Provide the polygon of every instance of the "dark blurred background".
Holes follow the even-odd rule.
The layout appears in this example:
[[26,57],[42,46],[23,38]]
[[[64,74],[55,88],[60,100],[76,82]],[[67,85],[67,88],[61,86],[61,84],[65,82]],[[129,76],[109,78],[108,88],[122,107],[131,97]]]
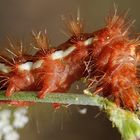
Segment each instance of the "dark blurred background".
[[[109,10],[113,8],[114,3],[119,6],[119,11],[124,11],[130,9],[129,16],[137,20],[136,21],[134,30],[138,32],[140,27],[139,9],[140,1],[138,0],[75,0],[0,0],[0,47],[5,46],[6,38],[9,35],[21,40],[26,44],[31,42],[31,31],[34,30],[36,31],[39,30],[47,29],[48,35],[52,45],[56,46],[64,41],[68,38],[60,31],[65,27],[60,17],[63,15],[68,16],[72,14],[76,16],[77,8],[80,8],[81,14],[86,23],[86,31],[91,32],[100,28],[104,25],[104,19],[108,14]],[[83,115],[79,113],[79,107],[75,106],[71,106],[68,108],[62,108],[58,110],[54,110],[50,105],[46,104],[37,104],[29,108],[29,113],[30,121],[26,127],[21,131],[21,140],[78,140],[116,140],[120,140],[121,138],[117,130],[112,128],[112,124],[106,118],[105,114],[101,113],[100,110],[95,107],[87,107],[88,109],[87,114]]]

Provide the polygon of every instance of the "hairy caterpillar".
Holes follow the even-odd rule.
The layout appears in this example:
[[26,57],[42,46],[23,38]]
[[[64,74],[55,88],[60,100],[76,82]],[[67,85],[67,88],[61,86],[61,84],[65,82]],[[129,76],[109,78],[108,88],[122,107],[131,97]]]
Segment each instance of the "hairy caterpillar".
[[136,110],[138,102],[138,91],[139,81],[137,75],[137,68],[139,56],[137,50],[140,44],[139,39],[140,38],[132,39],[129,36],[129,29],[133,22],[133,21],[127,22],[125,15],[121,16],[117,14],[116,8],[114,15],[108,17],[106,26],[100,30],[90,33],[84,33],[83,26],[82,22],[78,15],[77,19],[72,18],[67,24],[69,30],[72,35],[70,39],[56,48],[50,48],[48,42],[46,33],[33,33],[35,40],[35,46],[38,50],[35,55],[29,55],[23,52],[22,46],[18,51],[12,45],[12,49],[6,49],[14,56],[11,58],[7,58],[7,56],[1,56],[0,71],[1,84],[1,88],[6,88],[6,96],[11,96],[13,92],[23,90],[33,90],[38,91],[38,98],[44,98],[47,93],[54,92],[66,92],[74,82],[78,80],[83,77],[86,77],[88,80],[88,88],[92,89],[94,93],[99,94],[108,98],[115,102],[117,105],[121,106],[130,110]]
[[100,94],[103,96],[107,97],[115,102],[117,105],[122,106],[130,110],[135,110],[137,107],[139,95],[138,90],[139,84],[139,80],[137,76],[138,68],[137,68],[139,59],[138,48],[140,44],[140,41],[138,37],[136,39],[130,37],[130,33],[129,30],[131,26],[132,26],[134,21],[129,20],[129,22],[126,18],[126,15],[121,16],[117,14],[117,10],[115,8],[115,12],[114,15],[108,17],[106,21],[107,21],[106,27],[97,31],[93,33],[95,37],[91,51],[92,58],[93,58],[92,62],[93,64],[89,66],[92,72],[91,71],[90,79],[90,83],[95,84],[96,84],[96,89],[95,93]]
[[[4,69],[1,66],[1,71],[3,75],[1,75],[2,80],[1,81],[1,82],[5,81],[2,85],[3,88],[6,84],[6,96],[11,96],[13,92],[23,90],[34,90],[39,91],[38,96],[40,98],[44,98],[47,93],[54,92],[65,92],[68,90],[72,83],[80,79],[83,75],[85,68],[83,61],[87,59],[86,58],[88,55],[88,51],[87,47],[91,44],[93,39],[90,34],[86,34],[82,32],[82,23],[78,20],[74,21],[73,19],[72,24],[72,25],[70,23],[71,32],[73,32],[73,36],[66,42],[62,44],[56,48],[49,48],[48,45],[49,45],[47,39],[46,34],[40,33],[41,32],[37,33],[38,34],[33,33],[36,43],[36,48],[38,48],[39,49],[35,55],[33,56],[28,55],[23,53],[21,47],[20,50],[16,50],[12,45],[12,51],[11,49],[7,49],[7,51],[11,53],[13,56],[13,58],[9,60],[9,58],[3,57],[1,55],[1,59],[3,59],[5,63],[0,65],[3,65]],[[75,27],[74,30],[72,26],[76,26]]]

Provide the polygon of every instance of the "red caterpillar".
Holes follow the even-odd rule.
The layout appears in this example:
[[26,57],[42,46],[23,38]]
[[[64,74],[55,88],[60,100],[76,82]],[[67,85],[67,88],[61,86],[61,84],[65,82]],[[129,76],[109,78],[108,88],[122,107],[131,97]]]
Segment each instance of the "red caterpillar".
[[137,89],[139,82],[137,76],[137,70],[138,56],[136,51],[139,44],[139,39],[130,39],[128,31],[132,22],[127,24],[124,16],[118,16],[115,10],[115,14],[107,19],[107,24],[104,28],[92,33],[83,33],[83,25],[79,18],[75,20],[73,19],[68,23],[69,29],[72,34],[72,36],[69,40],[55,48],[49,48],[48,42],[45,34],[38,33],[34,35],[36,42],[36,48],[39,49],[35,55],[33,56],[25,54],[20,50],[12,51],[8,49],[9,52],[15,56],[11,59],[1,56],[2,60],[4,60],[4,63],[0,63],[1,78],[2,86],[3,87],[7,88],[6,92],[6,96],[10,96],[13,92],[23,90],[34,90],[38,91],[38,98],[44,98],[47,93],[54,92],[66,92],[70,88],[71,84],[83,77],[88,77],[89,83],[89,89],[91,86],[95,94],[101,93],[101,95],[107,97],[112,100],[118,105],[126,108],[130,110],[134,110],[137,108],[138,100],[138,93]]
[[[49,48],[48,46],[48,42],[46,36],[46,34],[40,34],[42,33],[35,34],[34,32],[34,36],[36,41],[36,46],[39,50],[34,56],[30,56],[26,54],[25,55],[22,51],[21,52],[22,48],[19,50],[12,49],[14,50],[7,49],[14,57],[10,60],[6,58],[1,56],[1,57],[5,62],[3,65],[5,71],[1,69],[3,81],[6,79],[6,83],[7,84],[3,83],[2,87],[6,85],[7,89],[6,90],[6,96],[11,96],[13,92],[17,91],[26,90],[34,90],[39,91],[38,96],[39,98],[43,98],[45,97],[47,93],[54,92],[65,92],[70,88],[71,84],[80,79],[83,75],[85,68],[85,66],[83,62],[85,61],[87,56],[88,56],[88,51],[87,47],[91,44],[93,39],[92,38],[90,34],[86,34],[81,31],[83,30],[82,23],[78,20],[74,21],[70,21],[73,22],[69,25],[73,34],[73,35],[68,41],[63,44],[62,44],[57,48]],[[71,27],[75,25],[75,28]],[[5,72],[6,70],[9,72]]]
[[138,53],[137,51],[140,44],[139,38],[134,39],[130,38],[129,34],[129,30],[134,21],[127,21],[125,16],[126,15],[122,16],[117,15],[117,11],[115,9],[115,14],[107,19],[107,23],[106,27],[97,31],[93,33],[95,37],[91,51],[93,60],[92,59],[93,66],[89,66],[92,71],[91,76],[90,74],[91,79],[89,80],[93,81],[93,85],[96,78],[96,89],[95,93],[98,93],[114,101],[117,105],[122,106],[130,110],[135,110],[137,107],[139,96],[138,90],[139,84],[139,80],[137,76],[137,68],[139,57]]

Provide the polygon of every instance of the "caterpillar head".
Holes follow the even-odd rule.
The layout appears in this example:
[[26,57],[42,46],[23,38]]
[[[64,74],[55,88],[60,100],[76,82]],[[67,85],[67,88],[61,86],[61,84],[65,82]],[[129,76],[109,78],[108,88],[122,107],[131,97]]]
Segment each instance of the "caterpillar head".
[[128,19],[127,16],[127,12],[123,14],[119,14],[117,11],[117,8],[115,8],[114,12],[110,12],[112,13],[106,18],[106,26],[103,28],[95,32],[93,32],[93,35],[95,35],[94,43],[93,44],[100,46],[104,46],[110,43],[111,42],[113,42],[117,40],[121,40],[125,39],[127,40],[129,35],[129,31],[131,27],[135,21],[135,20]]

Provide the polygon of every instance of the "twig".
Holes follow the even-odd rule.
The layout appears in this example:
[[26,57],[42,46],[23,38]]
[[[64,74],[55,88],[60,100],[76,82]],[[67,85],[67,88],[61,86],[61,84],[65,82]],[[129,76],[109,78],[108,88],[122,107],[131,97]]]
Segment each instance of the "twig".
[[106,112],[109,118],[112,122],[118,129],[121,134],[123,139],[126,140],[138,140],[140,137],[140,120],[139,120],[137,115],[132,112],[122,109],[121,108],[116,106],[117,105],[113,103],[105,98],[102,97],[97,95],[91,95],[91,93],[89,91],[85,90],[85,94],[81,94],[63,93],[53,93],[47,94],[47,96],[43,99],[41,99],[37,98],[37,92],[29,92],[23,91],[25,92],[18,92],[11,96],[12,97],[7,97],[4,95],[5,91],[0,91],[0,100],[4,100],[21,101],[30,101],[42,103],[57,103],[66,104],[83,105],[98,106],[98,107]]

